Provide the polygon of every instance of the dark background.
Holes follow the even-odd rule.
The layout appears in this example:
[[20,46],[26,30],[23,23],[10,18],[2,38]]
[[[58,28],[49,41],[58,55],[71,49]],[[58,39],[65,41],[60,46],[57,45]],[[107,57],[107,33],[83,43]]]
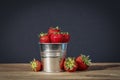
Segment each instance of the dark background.
[[71,40],[68,46],[68,51],[67,56],[73,56],[75,57],[81,54],[90,55],[91,58],[93,62],[120,62],[120,2],[116,0],[102,0],[104,1],[99,0],[91,1],[92,0],[85,1],[87,0],[80,1],[82,0],[47,0],[49,1],[43,0],[10,0],[6,1],[6,0],[0,2],[0,62],[2,63],[17,62],[30,62],[33,58],[40,59],[40,54],[38,42],[39,41],[38,34],[41,32],[47,32],[48,28],[51,26],[56,26],[58,25],[64,31],[68,31],[71,35]]

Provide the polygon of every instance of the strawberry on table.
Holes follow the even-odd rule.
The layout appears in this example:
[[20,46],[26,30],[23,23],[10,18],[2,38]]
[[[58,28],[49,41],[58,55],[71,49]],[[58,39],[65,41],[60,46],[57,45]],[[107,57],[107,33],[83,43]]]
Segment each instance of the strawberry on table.
[[34,59],[30,62],[32,70],[36,72],[40,71],[41,69],[42,71],[42,63],[38,60]]
[[52,34],[50,37],[50,41],[53,43],[61,43],[63,39],[63,35],[60,33],[59,32]]
[[48,30],[48,34],[50,35],[55,33],[60,32],[60,28],[57,26],[58,27],[53,28],[55,27],[50,27]]
[[50,43],[50,41],[49,37],[47,33],[42,33],[44,32],[40,33],[40,34],[39,38],[40,36],[39,42],[42,43]]
[[91,59],[89,59],[89,56],[83,55],[82,54],[76,58],[76,62],[78,63],[78,69],[81,70],[87,70],[91,63]]
[[60,69],[63,70],[64,70],[64,64],[65,58],[61,58],[60,63]]
[[64,66],[64,70],[68,72],[75,72],[77,70],[78,66],[75,60],[75,58],[69,57],[65,59]]

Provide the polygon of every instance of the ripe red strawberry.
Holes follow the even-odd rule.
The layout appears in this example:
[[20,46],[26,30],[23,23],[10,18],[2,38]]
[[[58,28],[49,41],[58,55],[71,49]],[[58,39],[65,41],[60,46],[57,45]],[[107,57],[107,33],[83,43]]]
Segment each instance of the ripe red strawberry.
[[54,34],[55,33],[60,32],[60,30],[58,26],[54,28],[52,27],[51,26],[48,30],[48,35]]
[[36,72],[40,71],[41,69],[42,71],[42,64],[39,60],[33,59],[34,60],[30,62],[32,70]]
[[81,55],[76,58],[76,62],[78,63],[78,69],[81,70],[87,70],[91,63],[91,59],[89,59],[89,56],[86,56],[81,54]]
[[64,32],[62,33],[63,35],[63,41],[61,42],[65,43],[68,43],[70,40],[70,36],[68,32]]
[[50,36],[50,41],[53,43],[61,43],[63,38],[62,34],[60,33],[55,33]]
[[64,66],[64,70],[68,72],[75,72],[77,70],[78,66],[75,60],[75,58],[69,57],[65,59]]
[[60,69],[63,70],[64,70],[64,64],[65,58],[62,58],[60,61]]
[[39,42],[42,43],[50,43],[50,41],[49,37],[47,33],[40,33],[40,38]]

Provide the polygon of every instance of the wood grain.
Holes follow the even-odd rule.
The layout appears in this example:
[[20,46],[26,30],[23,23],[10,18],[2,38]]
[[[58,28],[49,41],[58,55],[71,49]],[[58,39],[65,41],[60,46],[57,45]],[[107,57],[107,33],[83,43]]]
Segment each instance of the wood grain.
[[29,63],[14,63],[10,64],[10,63],[8,64],[0,64],[0,80],[120,80],[120,63],[92,63],[92,64],[89,68],[88,70],[84,71],[79,71],[70,73],[68,72],[63,72],[51,73],[41,72],[43,71],[39,72],[34,72],[32,71]]

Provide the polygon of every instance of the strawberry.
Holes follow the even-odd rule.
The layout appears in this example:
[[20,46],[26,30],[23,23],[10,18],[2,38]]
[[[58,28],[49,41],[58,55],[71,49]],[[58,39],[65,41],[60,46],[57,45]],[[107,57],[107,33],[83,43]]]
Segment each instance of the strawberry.
[[64,70],[64,64],[65,58],[61,58],[60,63],[60,69],[63,70]]
[[50,41],[49,37],[47,33],[42,33],[44,32],[40,33],[40,37],[39,35],[40,39],[39,42],[42,43],[50,43]]
[[78,69],[81,70],[87,70],[91,63],[91,59],[89,59],[89,56],[86,56],[81,54],[81,55],[76,58],[76,62],[78,63]]
[[48,35],[54,34],[55,33],[60,32],[60,30],[58,26],[54,28],[52,27],[51,26],[48,30]]
[[32,70],[36,72],[40,71],[41,69],[42,71],[42,64],[39,60],[33,59],[34,60],[30,62]]
[[75,72],[77,70],[78,66],[75,60],[75,58],[69,57],[65,59],[64,66],[64,70],[68,72]]
[[52,43],[61,43],[63,38],[62,34],[58,32],[59,33],[55,33],[50,36],[50,39]]
[[64,32],[62,33],[63,35],[63,41],[61,42],[65,43],[68,43],[70,40],[70,36],[68,32]]

